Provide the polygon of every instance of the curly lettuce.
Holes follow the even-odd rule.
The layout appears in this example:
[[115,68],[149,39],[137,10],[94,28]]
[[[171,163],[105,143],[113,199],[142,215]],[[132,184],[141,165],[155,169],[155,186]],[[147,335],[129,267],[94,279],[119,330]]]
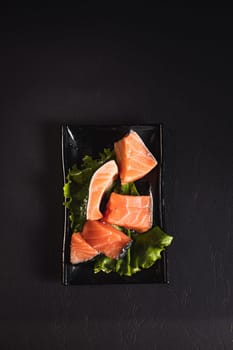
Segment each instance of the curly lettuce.
[[158,226],[154,226],[153,228],[145,233],[141,234],[132,234],[133,242],[131,247],[123,258],[116,260],[114,260],[104,256],[99,257],[95,262],[94,271],[96,273],[102,271],[106,273],[115,272],[122,276],[131,276],[136,273],[143,269],[147,269],[154,265],[161,257],[161,252],[172,243],[173,237],[167,234]]

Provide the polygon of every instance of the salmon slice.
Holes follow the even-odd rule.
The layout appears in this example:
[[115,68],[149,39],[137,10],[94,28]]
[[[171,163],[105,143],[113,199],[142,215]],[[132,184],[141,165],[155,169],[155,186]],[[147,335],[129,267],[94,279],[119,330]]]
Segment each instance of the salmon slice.
[[73,233],[71,238],[70,251],[70,263],[75,264],[83,262],[90,260],[99,254],[97,250],[88,244],[83,238],[80,233]]
[[150,151],[148,149],[138,134],[134,131],[130,130],[129,134],[124,137],[114,144],[114,148],[116,155],[117,160],[120,170],[120,176],[122,184],[133,182],[141,178],[151,171],[157,164],[157,161]]
[[113,160],[107,162],[96,171],[93,175],[90,182],[88,199],[87,208],[87,215],[86,213],[87,220],[95,220],[102,219],[103,215],[100,210],[100,205],[102,198],[104,194],[109,188],[118,175],[118,168],[116,162]]
[[152,196],[141,196],[123,195],[112,192],[107,204],[103,219],[108,223],[117,225],[131,229],[135,230],[140,233],[148,231],[152,226]]
[[85,240],[95,249],[100,252],[113,259],[118,259],[122,252],[130,246],[132,239],[126,235],[109,224],[104,222],[88,220],[85,224],[83,230],[82,235]]

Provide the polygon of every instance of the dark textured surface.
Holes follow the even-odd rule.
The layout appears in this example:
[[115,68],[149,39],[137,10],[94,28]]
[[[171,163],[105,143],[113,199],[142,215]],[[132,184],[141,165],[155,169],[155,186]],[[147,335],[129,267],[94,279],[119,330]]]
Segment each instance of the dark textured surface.
[[[136,12],[117,9],[102,12],[101,17],[95,16],[96,9],[83,5],[77,10],[58,10],[56,17],[53,10],[1,10],[1,54],[0,59],[1,175],[2,199],[1,203],[0,308],[0,349],[108,349],[165,349],[214,350],[231,349],[233,344],[232,263],[233,156],[232,85],[232,18],[230,9],[187,9],[183,11],[163,7],[152,10],[137,8]],[[163,122],[165,126],[166,173],[165,184],[167,230],[176,237],[169,251],[170,285],[122,285],[65,287],[61,285],[61,254],[63,223],[62,192],[62,174],[60,154],[60,133],[59,126],[61,122],[92,123],[148,123]]]

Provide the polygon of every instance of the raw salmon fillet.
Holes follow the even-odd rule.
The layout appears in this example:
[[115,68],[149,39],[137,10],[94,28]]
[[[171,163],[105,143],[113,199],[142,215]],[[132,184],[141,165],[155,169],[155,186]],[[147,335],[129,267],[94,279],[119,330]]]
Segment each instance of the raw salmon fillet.
[[130,130],[129,134],[124,137],[114,144],[114,148],[116,155],[118,166],[119,164],[120,171],[119,171],[122,184],[133,182],[141,178],[151,171],[157,164],[157,161],[150,151],[148,149],[138,134],[134,131]]
[[87,208],[87,220],[98,220],[103,216],[100,210],[100,205],[102,198],[104,194],[109,188],[118,175],[118,168],[116,162],[113,160],[107,162],[96,171],[93,175],[90,182],[88,199]]
[[80,233],[77,232],[72,234],[70,248],[70,263],[75,264],[87,261],[99,254],[97,250],[88,244],[83,238]]
[[135,230],[138,232],[145,232],[152,227],[152,200],[151,196],[141,196],[123,195],[112,192],[106,207],[106,210],[103,218],[106,222],[124,227]]
[[82,236],[93,248],[111,258],[115,259],[119,258],[120,255],[124,249],[128,248],[131,242],[131,238],[126,235],[109,224],[104,222],[88,220],[85,224],[83,229]]

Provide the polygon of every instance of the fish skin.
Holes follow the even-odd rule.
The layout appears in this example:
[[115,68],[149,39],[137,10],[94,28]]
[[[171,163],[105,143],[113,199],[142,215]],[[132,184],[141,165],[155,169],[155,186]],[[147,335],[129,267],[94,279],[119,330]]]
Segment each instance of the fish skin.
[[121,254],[122,250],[129,246],[132,241],[133,240],[122,232],[118,230],[108,223],[102,221],[88,220],[83,227],[82,236],[89,244],[99,252],[104,254],[109,257],[114,259],[118,259]]
[[100,210],[100,204],[104,194],[111,185],[118,175],[118,168],[116,162],[113,160],[107,162],[98,169],[93,175],[90,182],[88,199],[87,208],[87,212],[86,216],[87,220],[97,220],[102,219],[103,215]]

